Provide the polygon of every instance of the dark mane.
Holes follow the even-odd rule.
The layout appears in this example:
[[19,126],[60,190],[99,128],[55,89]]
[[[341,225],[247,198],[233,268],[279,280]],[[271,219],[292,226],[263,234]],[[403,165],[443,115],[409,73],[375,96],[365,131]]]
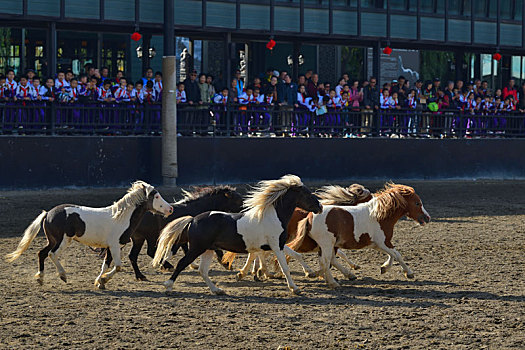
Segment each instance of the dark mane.
[[220,185],[218,186],[192,187],[191,191],[182,190],[183,195],[183,199],[177,202],[177,204],[188,203],[186,202],[197,200],[206,197],[210,197],[222,194],[236,191],[236,188],[228,185]]

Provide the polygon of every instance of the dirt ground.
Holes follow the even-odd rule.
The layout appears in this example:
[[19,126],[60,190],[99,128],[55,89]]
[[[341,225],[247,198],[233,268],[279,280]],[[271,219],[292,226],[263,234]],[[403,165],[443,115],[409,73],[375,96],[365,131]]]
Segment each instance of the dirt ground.
[[[180,348],[191,345],[193,349],[276,349],[280,346],[298,349],[525,349],[525,181],[474,181],[470,182],[411,182],[434,221],[422,228],[411,221],[403,220],[395,227],[394,243],[415,273],[415,280],[406,280],[397,263],[386,275],[380,275],[380,266],[387,257],[373,250],[349,251],[351,258],[361,265],[357,281],[346,281],[338,271],[334,273],[344,287],[330,291],[322,281],[305,278],[296,262],[291,262],[292,276],[304,293],[299,297],[289,294],[284,280],[256,282],[249,278],[241,282],[235,281],[235,274],[214,263],[210,276],[228,295],[213,296],[195,270],[184,271],[174,286],[174,293],[166,296],[161,285],[169,276],[152,268],[144,250],[138,262],[150,281],[136,283],[129,260],[125,256],[123,272],[117,274],[104,291],[94,290],[93,283],[102,262],[86,247],[75,243],[68,248],[61,259],[68,274],[68,284],[63,283],[56,275],[54,265],[47,259],[45,285],[39,286],[33,277],[37,269],[37,251],[45,245],[42,231],[28,251],[13,264],[2,262],[0,269],[0,348],[13,349],[45,348],[100,349],[129,349]],[[62,203],[74,203],[93,206],[104,206],[119,198],[126,189],[62,189],[56,190],[0,192],[0,255],[14,250],[24,229],[41,211]],[[165,198],[180,197],[178,192],[160,189]],[[317,268],[316,254],[309,254],[306,261]],[[375,190],[380,183],[363,183]],[[129,245],[122,249],[127,256]],[[239,269],[241,259],[233,266]]]

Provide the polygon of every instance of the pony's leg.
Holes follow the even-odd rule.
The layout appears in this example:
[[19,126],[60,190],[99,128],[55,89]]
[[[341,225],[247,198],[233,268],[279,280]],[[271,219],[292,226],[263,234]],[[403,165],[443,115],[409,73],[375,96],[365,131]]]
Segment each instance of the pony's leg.
[[333,253],[334,249],[333,244],[330,244],[330,242],[323,242],[323,245],[319,244],[321,252],[319,259],[320,266],[322,273],[323,271],[324,278],[326,282],[330,288],[336,288],[341,287],[334,278],[330,270]]
[[[187,254],[189,249],[187,243],[185,243],[179,246],[184,250],[184,254]],[[190,264],[190,268],[195,270],[199,268],[199,266],[197,263],[193,262]],[[172,252],[174,256],[176,254],[176,250]],[[167,260],[172,257],[171,256],[171,255],[166,259],[164,260]],[[177,249],[178,251],[178,248]]]
[[102,265],[101,271],[100,273],[95,280],[94,284],[97,288],[101,289],[105,289],[105,283],[102,283],[102,277],[109,268],[112,261],[112,257],[110,249],[106,249],[106,255]]
[[201,255],[200,260],[199,269],[199,273],[204,280],[207,285],[214,294],[220,295],[225,294],[224,291],[217,287],[210,279],[208,275],[208,272],[213,259],[214,254],[214,250],[208,250],[203,254]]
[[147,280],[146,276],[143,275],[140,270],[137,262],[139,254],[142,248],[145,241],[146,240],[143,237],[139,238],[132,238],[132,247],[129,254],[129,259],[133,268],[135,275],[137,281],[143,281]]
[[305,276],[309,278],[313,278],[316,276],[315,273],[304,261],[301,254],[296,252],[287,246],[285,244],[283,251],[285,254],[295,259],[299,262],[303,269]]
[[222,258],[223,260],[224,253],[222,250],[218,249],[217,249],[214,251],[218,261],[220,265],[224,267],[227,270],[231,270],[231,269],[228,263],[222,263]]
[[285,276],[287,283],[289,289],[295,294],[300,294],[300,290],[295,284],[291,277],[289,268],[287,264],[285,255],[281,249],[280,248],[278,242],[270,242],[270,247],[273,251],[276,256],[282,271]]
[[245,264],[242,268],[237,274],[236,277],[237,281],[239,281],[243,279],[246,275],[251,266],[251,265],[254,261],[256,259],[257,255],[253,253],[249,253],[248,257]]
[[101,278],[100,281],[102,284],[106,284],[114,275],[116,273],[120,271],[121,269],[121,265],[120,248],[117,241],[117,244],[112,245],[108,248],[114,260],[114,265],[113,269],[108,272],[104,273]]
[[258,253],[255,254],[257,254],[257,258],[255,263],[254,264],[254,268],[255,266],[257,270],[254,274],[254,280],[257,281],[261,281],[265,279],[277,278],[279,277],[272,273],[267,269],[266,259],[270,252],[262,252]]
[[44,273],[44,263],[50,252],[54,245],[55,244],[49,241],[48,242],[48,243],[44,248],[40,250],[38,254],[39,260],[39,270],[35,275],[35,277],[37,281],[40,285],[43,285]]
[[60,255],[69,244],[71,242],[71,238],[67,237],[63,237],[62,241],[58,244],[49,252],[49,256],[55,265],[60,279],[67,283],[66,273],[64,268],[63,267],[60,263],[58,259]]
[[[394,248],[388,248],[385,244],[381,242],[380,244],[376,243],[377,247],[381,250],[388,254],[390,258],[384,265],[388,263],[390,260],[390,267],[391,265],[391,259],[394,259],[399,263],[403,270],[406,277],[410,279],[414,278],[414,274],[412,270],[408,267],[402,258],[401,254]],[[382,269],[383,271],[383,267],[382,265]]]
[[192,246],[188,251],[185,256],[180,259],[176,267],[174,272],[170,278],[170,279],[163,283],[164,287],[166,288],[166,292],[171,292],[175,281],[179,274],[189,265],[202,254],[208,249],[202,247],[192,249]]
[[346,263],[350,265],[350,267],[356,270],[360,269],[360,266],[356,264],[351,260],[348,257],[343,251],[342,249],[338,249],[336,255],[342,258]]
[[332,257],[331,264],[342,273],[345,277],[346,278],[350,280],[354,280],[358,278],[350,271],[340,263],[336,257],[336,255],[332,255]]
[[[154,258],[157,246],[156,245],[156,240],[148,237],[147,242],[147,253],[152,259]],[[174,268],[172,264],[170,264],[167,260],[172,257],[171,256],[176,254],[176,253],[178,249],[179,248],[174,246],[171,251],[171,254],[168,259],[166,259],[162,265],[161,269],[162,271],[166,271],[173,272]]]

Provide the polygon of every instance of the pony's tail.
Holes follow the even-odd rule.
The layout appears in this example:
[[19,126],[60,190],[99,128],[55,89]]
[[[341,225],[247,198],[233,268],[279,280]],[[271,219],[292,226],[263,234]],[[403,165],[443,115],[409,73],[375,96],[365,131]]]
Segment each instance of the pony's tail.
[[224,266],[226,264],[228,265],[228,269],[231,270],[234,260],[236,259],[237,253],[230,252],[226,252],[223,257],[221,261],[221,262]]
[[311,228],[311,220],[308,216],[300,221],[299,222],[297,226],[296,236],[295,237],[292,241],[287,244],[289,248],[290,248],[295,251],[300,251],[300,248],[304,240]]
[[158,240],[157,249],[154,257],[152,263],[153,267],[159,267],[170,255],[171,249],[173,245],[177,242],[182,234],[192,221],[194,217],[190,216],[185,216],[175,220],[171,222],[162,230]]
[[12,262],[19,258],[22,253],[27,250],[29,246],[39,232],[41,228],[42,222],[45,218],[47,214],[47,211],[42,211],[42,213],[25,229],[23,237],[15,251],[6,255],[5,257],[8,262]]

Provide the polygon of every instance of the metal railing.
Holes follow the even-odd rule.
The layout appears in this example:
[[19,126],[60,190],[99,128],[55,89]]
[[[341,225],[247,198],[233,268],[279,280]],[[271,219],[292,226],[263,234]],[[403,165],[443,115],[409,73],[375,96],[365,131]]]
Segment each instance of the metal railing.
[[[244,137],[254,136],[259,137],[285,136],[296,137],[497,137],[525,137],[525,115],[518,112],[502,112],[482,111],[475,113],[458,110],[442,110],[435,112],[419,109],[368,110],[356,109],[329,109],[313,112],[306,109],[286,106],[240,105],[197,105],[179,104],[177,116],[178,122],[178,132],[183,136]],[[70,104],[31,102],[21,103],[7,102],[0,104],[0,134],[103,135],[161,135],[161,104]]]

